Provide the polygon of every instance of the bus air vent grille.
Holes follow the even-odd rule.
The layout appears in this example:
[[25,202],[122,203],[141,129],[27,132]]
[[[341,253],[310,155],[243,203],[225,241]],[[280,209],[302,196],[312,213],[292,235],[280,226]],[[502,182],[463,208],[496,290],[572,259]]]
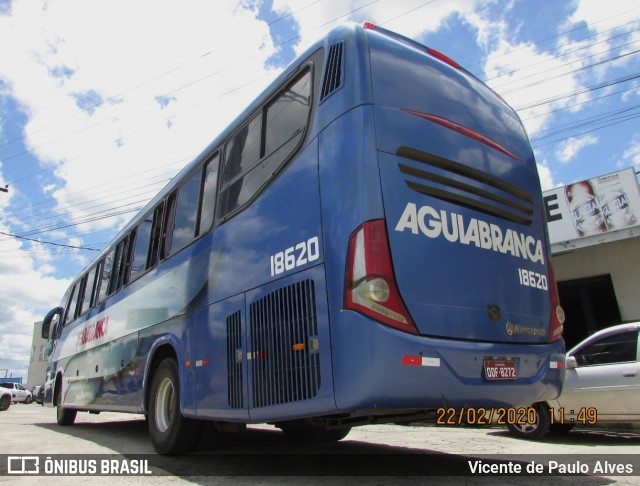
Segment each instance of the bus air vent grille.
[[261,298],[250,305],[250,342],[251,350],[248,356],[251,360],[252,396],[254,407],[262,407],[310,399],[316,396],[320,386],[320,358],[318,350],[317,318],[314,281],[306,280],[279,289]]
[[409,188],[417,192],[460,206],[516,223],[528,226],[532,225],[534,210],[533,199],[529,193],[481,170],[431,154],[407,147],[400,147],[397,152],[398,156],[420,163],[419,166],[406,163],[399,163],[400,170],[406,177],[405,182]]
[[226,321],[227,331],[227,359],[228,381],[228,404],[230,408],[237,409],[243,408],[243,390],[242,349],[241,320],[240,312],[238,311],[228,317]]
[[343,68],[343,55],[344,43],[338,43],[331,46],[329,52],[325,67],[325,70],[321,93],[320,101],[322,101],[332,93],[342,86],[343,78],[342,74]]

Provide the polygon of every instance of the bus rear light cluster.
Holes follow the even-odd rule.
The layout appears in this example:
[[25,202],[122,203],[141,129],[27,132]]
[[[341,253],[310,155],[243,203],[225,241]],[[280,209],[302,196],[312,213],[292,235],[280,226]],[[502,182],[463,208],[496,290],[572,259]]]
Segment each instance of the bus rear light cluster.
[[551,304],[551,309],[550,324],[548,342],[552,342],[561,338],[563,333],[563,326],[565,319],[565,314],[563,309],[560,304],[559,295],[551,263],[549,263],[549,277]]
[[347,259],[347,264],[345,288],[345,308],[359,312],[382,323],[403,331],[418,334],[417,329],[403,302],[396,285],[384,220],[374,220],[366,223],[357,229],[350,237]]

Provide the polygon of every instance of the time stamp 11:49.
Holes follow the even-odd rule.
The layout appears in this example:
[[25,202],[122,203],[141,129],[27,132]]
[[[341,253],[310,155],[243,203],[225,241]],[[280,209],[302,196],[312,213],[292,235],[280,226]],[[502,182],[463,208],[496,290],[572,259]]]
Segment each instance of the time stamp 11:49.
[[[472,407],[457,408],[449,407],[442,407],[437,409],[436,425],[534,425],[538,423],[538,413],[544,413],[533,407],[508,407],[494,408]],[[550,424],[559,424],[568,423],[572,424],[593,425],[597,424],[597,409],[593,407],[584,407],[577,410],[566,410],[562,408],[551,408],[545,413],[549,413]]]

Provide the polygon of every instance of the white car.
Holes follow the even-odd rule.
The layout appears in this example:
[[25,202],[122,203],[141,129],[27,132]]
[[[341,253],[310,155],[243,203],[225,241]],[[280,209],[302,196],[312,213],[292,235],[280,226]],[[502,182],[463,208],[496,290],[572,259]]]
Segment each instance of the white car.
[[591,425],[607,423],[640,423],[640,344],[639,340],[640,322],[633,322],[614,326],[598,331],[581,342],[566,353],[565,368],[565,380],[561,393],[557,399],[535,404],[538,420],[527,424],[509,425],[509,430],[520,437],[539,438],[545,435],[549,430],[558,431],[568,431],[576,425]]
[[12,402],[12,395],[10,391],[6,389],[2,388],[0,388],[0,411],[4,411],[7,410],[10,406]]
[[24,388],[24,386],[18,383],[7,382],[3,383],[0,383],[0,387],[7,389],[11,392],[12,396],[12,400],[14,403],[19,402],[23,402],[27,404],[31,403],[33,399],[32,395],[30,391]]

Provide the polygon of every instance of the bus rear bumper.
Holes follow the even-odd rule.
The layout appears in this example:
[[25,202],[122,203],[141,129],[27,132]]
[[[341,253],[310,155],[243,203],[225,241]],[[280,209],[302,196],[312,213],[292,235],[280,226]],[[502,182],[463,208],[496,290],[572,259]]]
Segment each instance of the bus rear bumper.
[[[451,340],[407,334],[377,323],[359,314],[348,311],[340,311],[333,314],[332,337],[335,397],[338,410],[344,412],[363,410],[422,409],[483,407],[487,408],[527,406],[539,401],[553,399],[559,395],[564,377],[564,342],[560,340],[551,343],[533,344],[486,343],[474,341]],[[485,377],[484,361],[509,361],[515,364],[516,377],[508,379],[489,379]]]

